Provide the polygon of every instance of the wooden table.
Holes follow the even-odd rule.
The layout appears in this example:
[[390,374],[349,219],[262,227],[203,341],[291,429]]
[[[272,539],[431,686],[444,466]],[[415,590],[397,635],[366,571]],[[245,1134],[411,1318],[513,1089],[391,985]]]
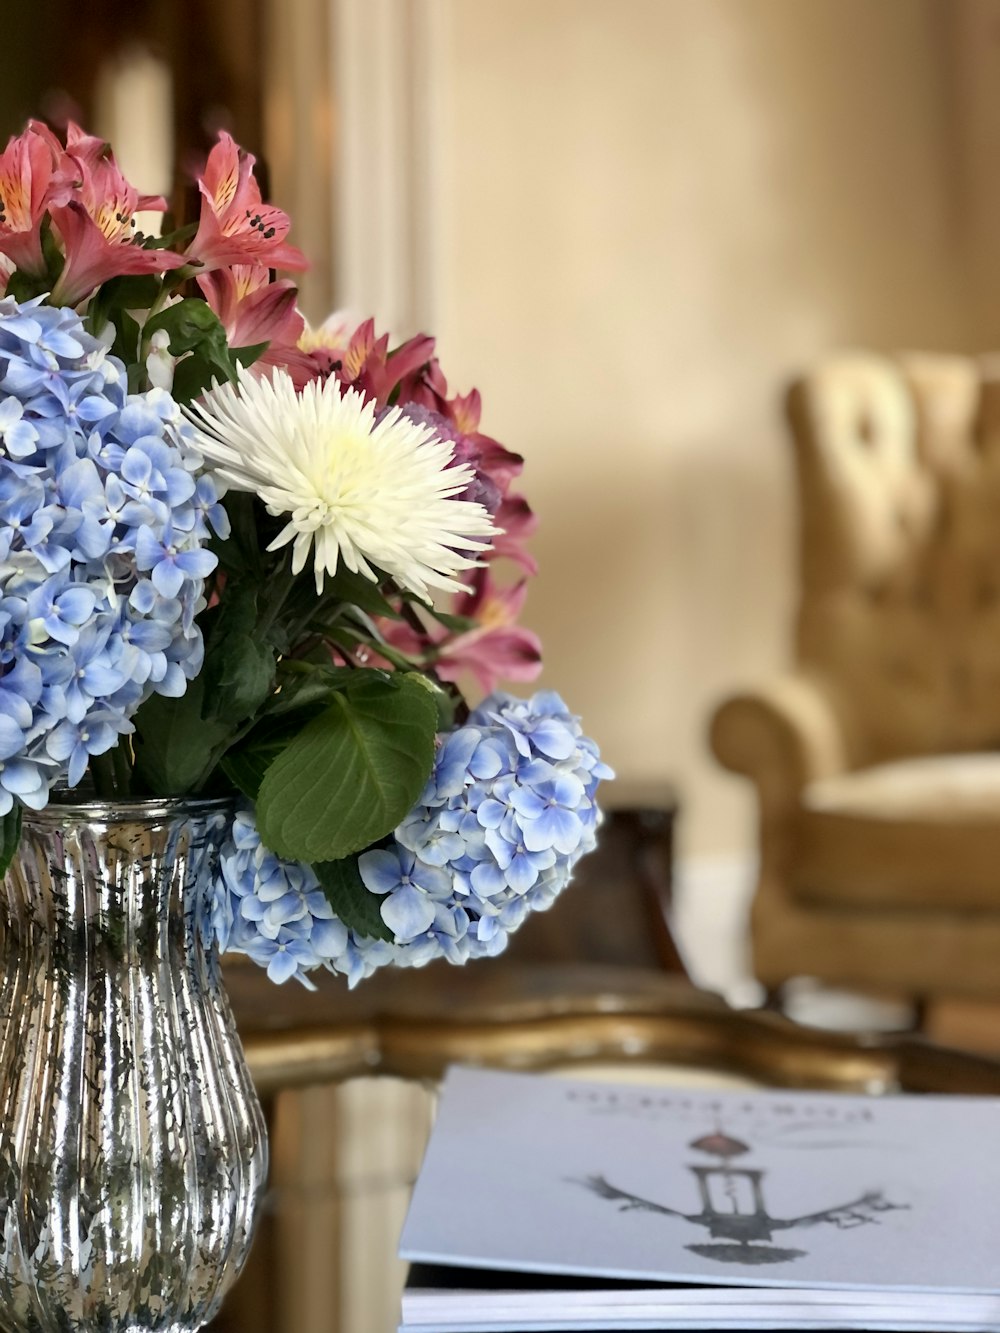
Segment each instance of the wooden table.
[[877,1092],[893,1090],[1000,1094],[1000,1062],[940,1047],[915,1036],[888,1034],[846,1035],[805,1028],[768,1012],[730,1009],[719,997],[698,990],[681,978],[646,971],[595,967],[508,967],[499,961],[463,970],[437,963],[419,971],[387,970],[349,992],[341,979],[322,973],[316,994],[291,984],[276,989],[254,965],[237,963],[227,968],[227,985],[256,1084],[265,1098],[281,1090],[376,1073],[435,1080],[450,1062],[465,1062],[528,1069],[597,1061],[638,1061],[700,1067],[741,1074],[767,1085]]
[[[350,992],[340,979],[324,975],[315,994],[293,985],[275,988],[253,964],[227,965],[227,982],[253,1075],[264,1100],[271,1127],[271,1200],[245,1273],[214,1328],[251,1333],[386,1333],[392,1326],[403,1268],[393,1259],[397,1232],[431,1118],[432,1086],[450,1062],[464,1062],[519,1069],[634,1062],[690,1077],[710,1071],[763,1085],[873,1093],[909,1091],[1000,1095],[1000,1062],[937,1047],[915,1036],[840,1035],[803,1028],[773,1014],[731,1010],[717,997],[696,990],[683,979],[654,972],[594,967],[511,967],[501,960],[467,969],[434,964],[418,972],[386,971]],[[372,1074],[397,1077],[364,1084],[344,1082]]]

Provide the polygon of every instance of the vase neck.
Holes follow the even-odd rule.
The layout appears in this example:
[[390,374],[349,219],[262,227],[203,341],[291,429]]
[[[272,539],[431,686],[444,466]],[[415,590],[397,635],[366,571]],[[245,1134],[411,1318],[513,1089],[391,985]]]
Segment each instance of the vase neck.
[[23,941],[25,934],[46,936],[52,949],[61,942],[74,951],[98,947],[108,963],[131,964],[198,943],[211,911],[218,854],[227,826],[227,812],[217,801],[137,806],[134,813],[124,806],[51,807],[37,815],[25,813],[20,850],[6,877],[5,925]]

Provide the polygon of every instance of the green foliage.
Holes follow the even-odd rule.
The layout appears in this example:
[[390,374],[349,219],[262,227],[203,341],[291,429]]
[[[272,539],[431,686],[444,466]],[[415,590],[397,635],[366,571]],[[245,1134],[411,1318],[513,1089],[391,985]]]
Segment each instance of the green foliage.
[[294,737],[267,769],[258,792],[257,821],[263,842],[280,856],[313,862],[338,860],[366,848],[388,834],[402,820],[416,802],[432,769],[437,713],[435,701],[414,674],[359,671],[333,694],[329,705]]
[[327,580],[324,592],[333,601],[354,606],[368,614],[397,620],[401,619],[400,614],[380,591],[378,584],[361,574],[350,571],[341,563],[334,578]]
[[310,722],[320,715],[329,706],[331,695],[329,689],[325,689],[321,700],[316,701],[313,706],[299,709],[291,716],[269,716],[255,726],[247,737],[231,748],[222,759],[221,767],[231,782],[250,799],[256,800],[265,775],[271,765]]
[[298,661],[286,661],[281,663],[279,674],[280,691],[268,706],[268,716],[272,718],[297,710],[332,703],[332,692],[345,687],[356,675],[356,670],[352,668]]
[[222,323],[205,301],[197,298],[186,298],[152,316],[143,327],[143,338],[146,342],[158,331],[165,331],[169,338],[168,348],[172,356],[185,358],[176,365],[172,395],[181,403],[189,403],[215,381],[228,382],[235,378],[233,362]]
[[202,714],[205,719],[234,724],[241,722],[253,715],[269,695],[274,683],[276,662],[274,650],[263,636],[259,636],[257,596],[256,588],[245,582],[232,582],[227,586],[225,599],[204,618],[203,625],[206,640],[205,659],[202,675],[204,679],[204,698]]
[[315,863],[312,867],[328,900],[341,921],[360,935],[392,942],[395,936],[383,920],[380,912],[381,898],[368,890],[364,884],[355,857],[348,857],[340,860]]
[[124,360],[133,379],[138,377],[132,374],[138,353],[141,334],[140,326],[130,311],[145,311],[156,299],[160,290],[160,281],[153,275],[124,275],[109,280],[100,287],[90,303],[87,319],[91,331],[96,337],[102,333],[106,324],[110,322],[115,330],[115,337],[111,352]]
[[13,297],[19,302],[25,302],[51,292],[65,266],[65,258],[52,231],[51,218],[46,214],[43,219],[39,233],[42,255],[45,265],[45,271],[31,276],[19,268],[10,274],[5,291],[6,296]]
[[432,607],[427,607],[430,613],[444,628],[456,633],[463,633],[478,627],[479,622],[473,618],[444,612]]
[[148,792],[163,796],[198,794],[207,783],[233,729],[222,721],[206,721],[203,717],[205,678],[202,672],[191,682],[182,698],[166,698],[154,693],[135,714],[135,776],[139,785]]
[[15,802],[10,811],[0,819],[0,877],[5,875],[17,851],[20,842],[22,822],[22,808],[19,803]]
[[307,725],[320,716],[332,703],[335,692],[346,687],[348,682],[357,673],[350,668],[296,661],[283,661],[278,665],[277,690],[268,700],[261,719],[243,739],[228,752],[222,762],[222,768],[231,781],[249,798],[256,800],[263,778],[270,766]]
[[255,801],[267,769],[283,748],[288,738],[280,742],[273,742],[270,748],[262,745],[246,748],[232,749],[222,757],[220,767],[233,786],[250,800]]
[[231,356],[234,367],[238,364],[247,367],[253,364],[267,349],[270,344],[266,341],[258,344],[231,349]]
[[[198,227],[197,220],[178,228],[172,228],[157,237],[147,237],[143,242],[143,249],[172,249],[178,251],[196,234]],[[164,215],[164,228],[170,226],[172,215],[168,213]]]
[[247,493],[230,492],[223,502],[230,521],[231,533],[227,539],[212,538],[211,549],[218,556],[220,568],[228,575],[250,575],[258,585],[262,580],[263,563],[253,496]]

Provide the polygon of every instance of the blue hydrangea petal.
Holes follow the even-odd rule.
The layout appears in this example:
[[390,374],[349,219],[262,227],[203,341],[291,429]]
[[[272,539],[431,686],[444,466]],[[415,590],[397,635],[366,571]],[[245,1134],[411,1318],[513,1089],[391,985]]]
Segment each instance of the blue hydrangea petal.
[[425,932],[435,919],[435,910],[433,902],[427,895],[411,885],[397,888],[381,902],[380,910],[383,920],[401,942],[411,940]]
[[401,868],[398,854],[384,849],[378,849],[361,854],[358,859],[358,868],[366,888],[371,892],[377,894],[386,894],[401,886]]

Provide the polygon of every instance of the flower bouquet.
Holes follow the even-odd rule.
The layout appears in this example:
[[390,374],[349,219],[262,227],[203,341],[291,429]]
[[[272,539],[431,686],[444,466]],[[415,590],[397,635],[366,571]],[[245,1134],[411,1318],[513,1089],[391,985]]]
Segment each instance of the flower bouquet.
[[[107,144],[70,125],[63,140],[33,121],[0,158],[0,720],[0,863],[7,874],[6,954],[9,1036],[0,1050],[0,1085],[25,1114],[0,1144],[1,1199],[23,1196],[26,1170],[36,1170],[34,1213],[0,1205],[0,1305],[13,1327],[43,1264],[62,1310],[41,1326],[158,1326],[155,1310],[169,1310],[172,1327],[195,1327],[209,1315],[242,1256],[259,1179],[263,1132],[215,972],[215,946],[248,955],[280,983],[325,967],[355,983],[379,966],[496,955],[529,912],[550,905],[595,837],[597,783],[611,774],[560,697],[544,690],[523,701],[495,690],[500,679],[532,680],[541,665],[537,637],[516,625],[534,563],[524,546],[534,518],[514,486],[522,460],[479,430],[479,395],[451,396],[428,336],[395,347],[368,322],[305,327],[292,282],[272,272],[304,268],[284,213],[263,203],[249,156],[223,133],[198,178],[199,219],[143,236],[135,213],[165,212],[165,200],[141,196],[123,177]],[[152,1194],[164,1199],[154,1245],[97,1171],[94,1196],[65,1235],[52,1230],[67,1208],[36,1212],[74,1150],[71,1180],[89,1180],[83,1143],[127,1180],[146,1169],[120,1116],[137,1124],[140,1143],[161,1142]],[[85,1082],[62,1090],[101,1107],[73,1132],[37,1100],[43,1059],[24,1050],[60,1052]],[[184,1272],[187,1295],[179,1307],[157,1265],[172,1245],[189,1244],[194,1216],[218,1218],[220,1262]],[[52,1034],[52,994],[66,1003],[86,990],[83,1047],[68,1052]],[[173,1124],[180,1115],[199,1164],[199,1209],[185,1214],[169,1163],[192,1163]],[[230,1177],[205,1165],[229,1156],[257,1162],[235,1194]],[[110,1251],[130,1225],[139,1245],[115,1280]],[[458,685],[468,676],[486,697],[471,709]],[[214,1022],[214,1057],[196,1034]],[[46,939],[47,963],[23,962]],[[25,1010],[12,1042],[14,995]],[[45,981],[82,971],[86,984]]]
[[537,638],[514,624],[526,583],[499,585],[492,574],[499,557],[530,573],[531,509],[511,488],[522,460],[479,432],[479,395],[450,397],[430,338],[420,336],[392,350],[370,322],[306,330],[291,283],[270,271],[305,267],[284,214],[262,204],[249,156],[222,134],[199,179],[199,222],[154,239],[136,234],[135,211],[165,208],[125,182],[107,145],[70,125],[64,145],[36,122],[0,158],[0,251],[11,268],[0,313],[0,757],[0,801],[7,863],[16,849],[22,808],[41,809],[55,787],[89,781],[100,798],[240,793],[246,802],[224,855],[216,922],[222,944],[265,964],[276,982],[323,964],[356,980],[378,964],[495,954],[531,907],[548,906],[595,834],[594,787],[608,772],[557,695],[545,692],[524,703],[495,693],[470,712],[455,684],[465,667],[487,691],[501,678],[531,679],[541,663]]

